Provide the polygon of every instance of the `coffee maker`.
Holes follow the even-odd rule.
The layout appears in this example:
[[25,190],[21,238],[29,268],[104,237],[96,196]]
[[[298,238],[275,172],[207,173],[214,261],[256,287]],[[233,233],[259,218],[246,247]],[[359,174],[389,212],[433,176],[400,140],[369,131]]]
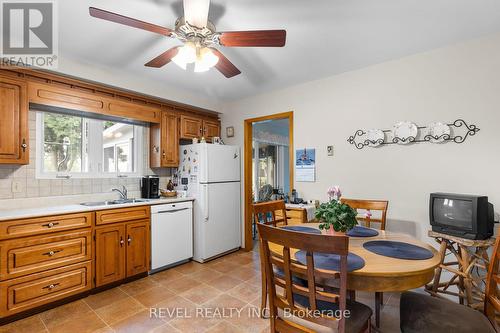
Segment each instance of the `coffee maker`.
[[141,178],[141,196],[142,198],[151,199],[155,199],[159,198],[159,177],[155,176],[145,176]]

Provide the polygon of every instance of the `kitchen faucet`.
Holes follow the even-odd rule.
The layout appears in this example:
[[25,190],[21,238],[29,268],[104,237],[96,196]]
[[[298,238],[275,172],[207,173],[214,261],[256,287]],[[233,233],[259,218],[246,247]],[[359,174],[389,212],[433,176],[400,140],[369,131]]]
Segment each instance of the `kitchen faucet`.
[[122,186],[122,190],[115,188],[112,189],[112,192],[115,191],[119,193],[121,197],[122,200],[127,200],[128,196],[128,192],[126,187],[123,184]]

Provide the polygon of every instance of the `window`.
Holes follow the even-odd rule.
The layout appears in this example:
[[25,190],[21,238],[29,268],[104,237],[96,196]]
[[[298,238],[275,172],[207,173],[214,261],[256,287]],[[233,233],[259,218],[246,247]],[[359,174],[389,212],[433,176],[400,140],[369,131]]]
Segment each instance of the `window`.
[[42,112],[37,112],[37,178],[103,178],[133,176],[141,176],[142,154],[138,154],[143,136],[143,127],[141,126],[111,121],[93,119],[79,116]]

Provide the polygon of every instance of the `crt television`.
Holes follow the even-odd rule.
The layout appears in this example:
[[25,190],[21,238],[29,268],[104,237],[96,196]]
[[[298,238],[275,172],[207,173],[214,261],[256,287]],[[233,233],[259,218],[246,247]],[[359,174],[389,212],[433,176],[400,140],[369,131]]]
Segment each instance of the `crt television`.
[[488,202],[488,196],[467,195],[443,193],[432,193],[430,196],[430,222],[433,231],[469,239],[487,239],[493,235],[494,213],[493,205]]

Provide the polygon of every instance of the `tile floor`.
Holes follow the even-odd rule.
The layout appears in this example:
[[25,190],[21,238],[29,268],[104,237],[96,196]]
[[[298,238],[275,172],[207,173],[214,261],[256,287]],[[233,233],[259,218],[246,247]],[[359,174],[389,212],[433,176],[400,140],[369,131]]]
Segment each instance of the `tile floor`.
[[[161,333],[180,332],[205,332],[210,333],[223,332],[238,333],[242,332],[257,333],[269,331],[269,321],[256,316],[252,309],[258,310],[260,303],[260,277],[258,252],[244,252],[240,251],[205,264],[191,262],[147,277],[44,312],[40,314],[0,327],[0,332],[24,332],[28,333],[47,332],[53,333],[128,332],[138,333],[147,332]],[[382,314],[382,332],[399,332],[399,294],[385,294],[385,304]],[[357,300],[373,307],[374,294],[358,293]],[[240,311],[240,316],[230,316],[229,309],[237,309],[231,311]],[[151,311],[156,311],[157,316],[150,316]]]

